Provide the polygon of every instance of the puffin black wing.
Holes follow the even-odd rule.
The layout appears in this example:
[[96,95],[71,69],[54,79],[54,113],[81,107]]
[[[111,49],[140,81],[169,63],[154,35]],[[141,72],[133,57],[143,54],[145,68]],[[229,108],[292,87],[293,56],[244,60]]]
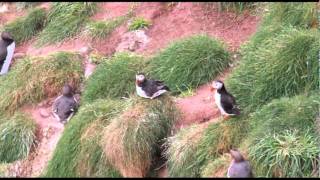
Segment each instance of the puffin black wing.
[[147,95],[151,97],[154,94],[160,90],[165,90],[169,91],[169,89],[165,84],[164,86],[163,81],[154,80],[150,79],[152,80],[146,80],[146,83],[144,87],[141,88],[145,91],[145,92]]
[[235,98],[230,94],[226,93],[221,96],[221,104],[224,110],[229,114],[233,114],[240,115],[240,110],[236,107],[236,103]]

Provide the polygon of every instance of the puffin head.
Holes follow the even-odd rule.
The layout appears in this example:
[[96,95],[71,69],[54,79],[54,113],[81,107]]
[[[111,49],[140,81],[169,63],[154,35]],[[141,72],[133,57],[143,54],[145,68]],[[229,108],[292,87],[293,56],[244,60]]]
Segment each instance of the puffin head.
[[144,73],[139,73],[137,74],[136,75],[136,84],[139,85],[145,81],[146,79]]
[[229,154],[230,152],[230,155],[235,162],[240,162],[244,161],[244,158],[240,152],[236,149],[230,149]]
[[65,84],[62,90],[62,94],[65,96],[71,97],[73,95],[72,88],[69,84]]
[[10,33],[9,32],[5,32],[5,31],[1,33],[1,38],[5,41],[10,42],[8,43],[12,43],[14,40]]
[[218,80],[217,81],[213,81],[210,88],[211,92],[212,91],[216,90],[214,89],[218,90],[222,89],[224,87],[224,83],[222,81]]

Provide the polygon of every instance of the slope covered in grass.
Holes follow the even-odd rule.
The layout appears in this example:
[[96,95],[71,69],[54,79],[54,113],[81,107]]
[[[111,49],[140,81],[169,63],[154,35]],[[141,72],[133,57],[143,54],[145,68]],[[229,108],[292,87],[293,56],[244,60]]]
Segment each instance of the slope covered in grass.
[[317,157],[320,152],[318,148],[320,146],[316,136],[314,124],[319,109],[320,101],[318,94],[314,94],[308,97],[304,95],[300,95],[295,97],[277,99],[266,105],[256,112],[251,115],[253,116],[249,119],[251,131],[245,144],[249,151],[249,156],[254,165],[257,176],[298,177],[310,176],[315,169],[316,162],[318,162]]
[[95,99],[106,98],[112,98],[128,96],[130,94],[135,91],[135,74],[144,69],[144,59],[140,56],[132,54],[126,53],[118,53],[111,58],[98,65],[95,71],[86,82],[86,88],[83,95],[83,100],[90,102],[94,101]]
[[163,96],[153,100],[149,100],[134,96],[127,101],[127,108],[120,114],[113,119],[110,125],[105,128],[102,143],[104,147],[103,149],[107,160],[125,177],[145,177],[151,169],[152,164],[162,143],[162,139],[168,136],[171,128],[177,117],[175,107],[172,99],[168,96]]
[[169,146],[166,152],[168,159],[168,168],[170,177],[201,177],[201,174],[204,168],[218,158],[224,153],[228,152],[230,148],[238,147],[246,136],[247,130],[247,123],[248,123],[245,119],[237,118],[233,118],[229,120],[211,124],[207,127],[203,125],[193,127],[183,130],[174,136],[170,138],[168,142],[167,142]]
[[151,75],[165,82],[173,92],[179,92],[184,91],[190,88],[194,89],[200,85],[212,80],[227,67],[230,61],[229,54],[225,49],[221,42],[206,35],[195,35],[175,42],[152,58],[149,66]]
[[49,177],[78,177],[82,176],[93,177],[105,176],[110,177],[119,177],[119,175],[108,163],[104,157],[102,148],[100,145],[101,135],[104,126],[108,125],[113,117],[124,109],[124,103],[120,101],[108,100],[99,100],[93,103],[81,106],[78,112],[66,127],[63,134],[56,147],[55,151],[51,160],[50,160],[44,176]]
[[31,148],[34,144],[36,127],[34,122],[30,118],[25,115],[21,113],[16,113],[10,117],[1,117],[0,122],[0,163],[10,163],[14,161],[22,159],[27,157],[29,153]]
[[35,8],[30,11],[25,17],[20,17],[9,23],[4,26],[4,30],[10,33],[13,37],[15,41],[18,45],[25,41],[29,40],[30,39],[35,35],[42,30],[43,27],[46,19],[46,13],[44,9],[39,8]]
[[52,97],[60,93],[64,83],[69,82],[74,87],[78,87],[82,77],[83,72],[79,55],[63,52],[59,52],[46,57],[27,57],[19,61],[6,76],[1,76],[0,79],[1,86],[0,87],[0,112],[11,113],[26,103],[36,103],[46,97]]
[[90,16],[94,14],[96,10],[96,3],[92,2],[54,2],[49,12],[45,27],[41,33],[39,34],[39,38],[36,45],[42,45],[55,43],[63,41],[65,38],[69,38],[73,37],[79,33],[82,29],[86,22],[88,22]]
[[283,29],[280,33],[271,38],[265,39],[257,48],[250,45],[243,47],[242,51],[243,55],[242,63],[236,68],[227,81],[227,85],[243,109],[247,111],[254,109],[270,101],[270,100],[284,96],[291,96],[314,90],[318,87],[318,68],[317,59],[318,49],[320,49],[320,37],[318,31],[308,30],[298,30],[291,27]]

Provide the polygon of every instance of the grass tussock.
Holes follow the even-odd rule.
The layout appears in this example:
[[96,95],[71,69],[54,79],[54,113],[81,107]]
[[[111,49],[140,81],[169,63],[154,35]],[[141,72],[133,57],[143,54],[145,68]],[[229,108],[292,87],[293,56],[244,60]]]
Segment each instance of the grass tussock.
[[[248,122],[244,119],[237,118],[233,118],[229,120],[224,122],[212,123],[207,126],[203,125],[192,127],[188,129],[180,131],[179,133],[168,140],[168,149],[166,152],[168,159],[168,165],[169,175],[172,177],[200,177],[203,170],[208,164],[218,158],[224,153],[228,152],[231,148],[238,147],[246,136],[247,130],[247,124]],[[192,136],[196,135],[195,138]]]
[[309,28],[313,27],[316,28],[318,23],[317,16],[317,7],[315,2],[278,2],[276,3],[270,3],[268,8],[268,12],[265,16],[262,26],[269,25],[277,26],[278,25],[283,25],[287,26],[289,25],[297,27],[305,28]]
[[3,30],[10,32],[14,39],[16,43],[17,44],[21,44],[21,43],[31,39],[34,36],[40,32],[44,26],[44,25],[46,18],[46,11],[43,9],[39,8],[35,8],[30,11],[29,12],[25,17],[20,17],[4,26]]
[[135,90],[135,76],[137,72],[143,70],[144,66],[144,59],[140,56],[128,53],[118,53],[108,60],[100,64],[97,67],[94,73],[91,75],[86,83],[86,88],[83,97],[84,101],[92,102],[96,99],[103,98],[112,98],[128,96]]
[[227,171],[231,161],[231,158],[226,154],[224,154],[210,162],[205,166],[202,168],[201,173],[201,177],[207,178],[214,177],[226,177]]
[[156,55],[152,60],[151,58],[150,67],[151,74],[156,78],[163,80],[170,88],[175,93],[187,90],[188,87],[193,89],[200,85],[212,80],[227,68],[230,61],[229,54],[225,49],[221,42],[206,35],[196,35],[173,43],[168,47]]
[[0,88],[1,97],[0,102],[1,111],[5,113],[12,113],[18,108],[27,103],[36,103],[47,97],[52,97],[58,95],[61,91],[61,89],[66,82],[70,83],[74,87],[78,87],[81,81],[83,72],[80,59],[80,55],[63,52],[59,52],[46,57],[27,57],[17,63],[7,75],[0,78],[0,82],[2,85]]
[[255,47],[251,44],[244,46],[242,50],[243,58],[242,62],[234,71],[226,83],[230,90],[234,95],[242,108],[247,112],[251,111],[272,100],[278,98],[285,96],[290,97],[301,93],[305,93],[317,89],[319,80],[318,75],[317,54],[320,47],[319,38],[320,37],[318,32],[310,30],[298,30],[291,27],[282,29],[280,33],[276,34],[274,37],[265,39],[258,47]]
[[152,161],[155,157],[157,152],[160,147],[162,139],[168,135],[176,117],[176,111],[173,102],[169,96],[163,96],[152,101],[138,97],[132,97],[128,102],[126,110],[115,118],[110,125],[105,128],[102,142],[104,145],[104,152],[108,161],[120,172],[123,177],[145,177],[151,169]]
[[0,120],[1,124],[0,125],[0,163],[10,163],[27,157],[29,153],[31,148],[34,144],[36,127],[34,122],[28,117],[21,113],[17,113],[10,117],[2,117]]
[[129,31],[133,31],[141,29],[145,29],[149,27],[150,25],[151,27],[151,23],[150,21],[145,19],[142,17],[135,17],[130,23],[130,24],[128,28]]
[[96,3],[92,2],[78,2],[74,3],[68,2],[57,2],[53,3],[48,15],[45,28],[43,30],[39,35],[39,38],[37,42],[37,46],[42,46],[47,44],[51,44],[63,41],[67,38],[73,37],[79,33],[82,29],[86,22],[88,22],[90,16],[92,16],[96,11]]
[[205,130],[206,126],[202,124],[198,125],[194,125],[184,129],[180,130],[177,134],[173,136],[168,138],[165,145],[166,147],[165,155],[167,159],[169,177],[199,177],[200,171],[199,165],[197,163],[197,158],[196,153],[198,150],[198,145]]
[[288,98],[283,98],[275,100],[264,106],[259,110],[252,114],[249,120],[250,124],[250,132],[246,141],[246,147],[249,151],[249,158],[252,160],[257,176],[278,177],[304,177],[311,176],[311,174],[315,169],[317,163],[314,157],[318,155],[319,151],[315,151],[315,147],[318,150],[317,139],[315,135],[315,130],[314,125],[320,102],[317,94],[311,94],[313,95],[308,97],[304,95]]
[[87,104],[82,106],[79,111],[67,125],[61,138],[58,143],[52,158],[49,163],[44,176],[49,177],[79,177],[83,176],[90,177],[99,177],[103,176],[114,177],[119,177],[118,173],[111,167],[105,159],[102,148],[99,142],[101,139],[101,130],[110,123],[112,118],[122,111],[125,107],[123,101],[105,100],[98,100],[93,103]]
[[313,172],[315,171],[320,162],[319,161],[318,157],[320,153],[319,144],[319,139],[307,130],[306,133],[301,134],[296,131],[290,130],[285,130],[284,132],[280,132],[276,134],[270,134],[256,142],[256,144],[249,150],[249,154],[252,158],[258,175],[266,177],[312,177]]
[[131,9],[125,16],[120,16],[109,20],[103,21],[92,21],[88,22],[86,26],[84,31],[85,35],[89,37],[94,40],[100,39],[104,39],[108,37],[116,28],[120,26],[130,18],[133,16],[133,13]]
[[238,13],[240,13],[244,11],[245,9],[249,9],[252,8],[255,2],[218,2],[218,7],[220,11],[234,11]]

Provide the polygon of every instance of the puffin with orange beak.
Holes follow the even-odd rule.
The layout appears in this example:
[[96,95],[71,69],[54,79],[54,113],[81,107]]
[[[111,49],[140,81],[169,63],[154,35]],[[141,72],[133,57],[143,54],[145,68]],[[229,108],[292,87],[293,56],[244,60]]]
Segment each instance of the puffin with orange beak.
[[164,83],[163,81],[148,79],[146,79],[145,75],[142,73],[138,73],[136,76],[136,90],[137,94],[141,97],[152,99],[153,99],[161,95],[170,90]]
[[240,115],[240,109],[236,107],[236,102],[234,97],[229,93],[227,91],[225,87],[223,82],[219,80],[215,81],[214,80],[210,88],[214,93],[215,102],[219,109],[221,113],[225,120],[232,116]]

